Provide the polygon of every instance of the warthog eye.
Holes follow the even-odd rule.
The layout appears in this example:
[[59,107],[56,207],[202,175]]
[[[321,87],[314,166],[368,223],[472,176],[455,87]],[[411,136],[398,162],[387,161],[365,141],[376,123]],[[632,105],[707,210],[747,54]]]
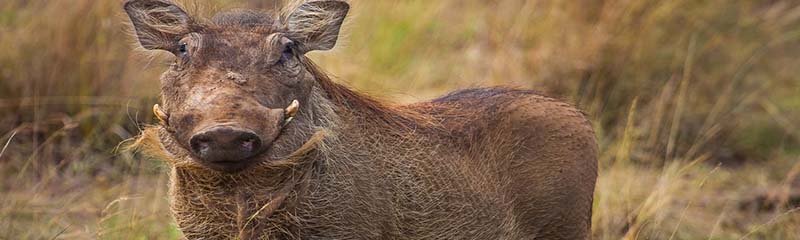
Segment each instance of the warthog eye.
[[294,55],[294,43],[291,41],[289,41],[284,44],[284,48],[281,54],[281,56],[277,63],[278,64],[282,64],[290,60]]
[[179,44],[178,49],[179,54],[182,55],[182,56],[187,54],[188,53],[188,49],[187,44],[182,42],[182,43]]

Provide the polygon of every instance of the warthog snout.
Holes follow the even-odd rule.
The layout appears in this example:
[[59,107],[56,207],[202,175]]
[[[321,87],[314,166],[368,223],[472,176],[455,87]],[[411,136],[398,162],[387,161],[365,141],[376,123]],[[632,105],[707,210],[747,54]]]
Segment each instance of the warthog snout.
[[[169,114],[158,105],[154,106],[154,113],[167,128],[171,129],[184,148],[190,152],[195,162],[214,170],[231,173],[241,171],[251,166],[267,160],[275,141],[294,118],[300,108],[298,100],[294,100],[287,106],[283,108],[275,108],[264,106],[252,98],[236,96],[232,93],[216,93],[201,92],[200,96],[194,95],[193,100],[183,102],[177,109],[188,109]],[[229,92],[236,92],[228,89]]]
[[264,106],[248,97],[231,97],[233,94],[208,94],[206,98],[185,102],[180,106],[189,111],[178,111],[173,116],[169,116],[168,125],[174,132],[185,148],[194,156],[193,161],[212,169],[219,171],[232,173],[240,171],[266,160],[265,153],[269,153],[274,141],[279,137],[286,125],[293,115],[288,112],[286,108],[273,108]]
[[193,135],[190,140],[190,146],[193,153],[202,161],[216,168],[225,169],[238,169],[247,164],[247,159],[256,155],[261,148],[262,143],[262,139],[252,131],[233,127],[223,126],[218,126],[205,130],[201,131]]

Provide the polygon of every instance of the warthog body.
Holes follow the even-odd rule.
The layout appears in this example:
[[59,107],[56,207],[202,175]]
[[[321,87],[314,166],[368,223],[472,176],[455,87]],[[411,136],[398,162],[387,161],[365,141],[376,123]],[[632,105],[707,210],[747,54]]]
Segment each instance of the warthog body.
[[[177,61],[162,77],[162,105],[155,110],[163,124],[146,129],[136,145],[146,153],[168,161],[172,167],[170,192],[172,209],[182,231],[189,239],[586,239],[590,236],[592,199],[596,176],[596,144],[591,126],[579,111],[564,103],[523,90],[492,88],[464,90],[427,102],[408,105],[395,105],[377,101],[333,82],[302,54],[309,51],[331,49],[349,5],[340,1],[312,1],[294,5],[288,11],[274,16],[248,11],[226,12],[205,23],[189,17],[183,10],[167,0],[128,0],[125,5],[143,48],[173,51]],[[285,108],[297,99],[300,108]]]

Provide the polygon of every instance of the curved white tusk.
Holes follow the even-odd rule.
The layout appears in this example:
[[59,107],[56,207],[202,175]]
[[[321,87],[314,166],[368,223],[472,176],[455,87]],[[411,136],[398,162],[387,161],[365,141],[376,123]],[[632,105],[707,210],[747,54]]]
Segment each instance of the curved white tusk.
[[162,124],[167,125],[169,117],[168,115],[161,110],[159,104],[155,104],[153,107],[153,110],[154,114],[156,117]]
[[294,117],[299,109],[299,104],[300,104],[298,100],[293,100],[291,103],[285,110],[288,117]]
[[300,104],[298,100],[293,100],[290,104],[285,110],[285,115],[286,119],[284,122],[284,126],[285,126],[293,120],[299,109]]

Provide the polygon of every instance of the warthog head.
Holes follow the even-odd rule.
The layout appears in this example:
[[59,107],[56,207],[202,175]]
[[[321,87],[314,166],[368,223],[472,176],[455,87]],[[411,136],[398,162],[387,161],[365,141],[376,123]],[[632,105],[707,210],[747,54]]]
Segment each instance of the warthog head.
[[308,99],[315,79],[305,63],[304,53],[316,50],[329,50],[335,46],[340,27],[350,7],[343,1],[307,1],[278,16],[248,11],[229,12],[217,15],[209,22],[203,22],[189,16],[182,8],[168,0],[127,0],[124,7],[130,18],[141,46],[146,49],[168,51],[174,55],[174,62],[161,77],[162,105],[154,106],[154,111],[175,142],[190,153],[193,160],[205,167],[224,172],[237,172],[266,159],[260,156],[270,151],[284,128]]

